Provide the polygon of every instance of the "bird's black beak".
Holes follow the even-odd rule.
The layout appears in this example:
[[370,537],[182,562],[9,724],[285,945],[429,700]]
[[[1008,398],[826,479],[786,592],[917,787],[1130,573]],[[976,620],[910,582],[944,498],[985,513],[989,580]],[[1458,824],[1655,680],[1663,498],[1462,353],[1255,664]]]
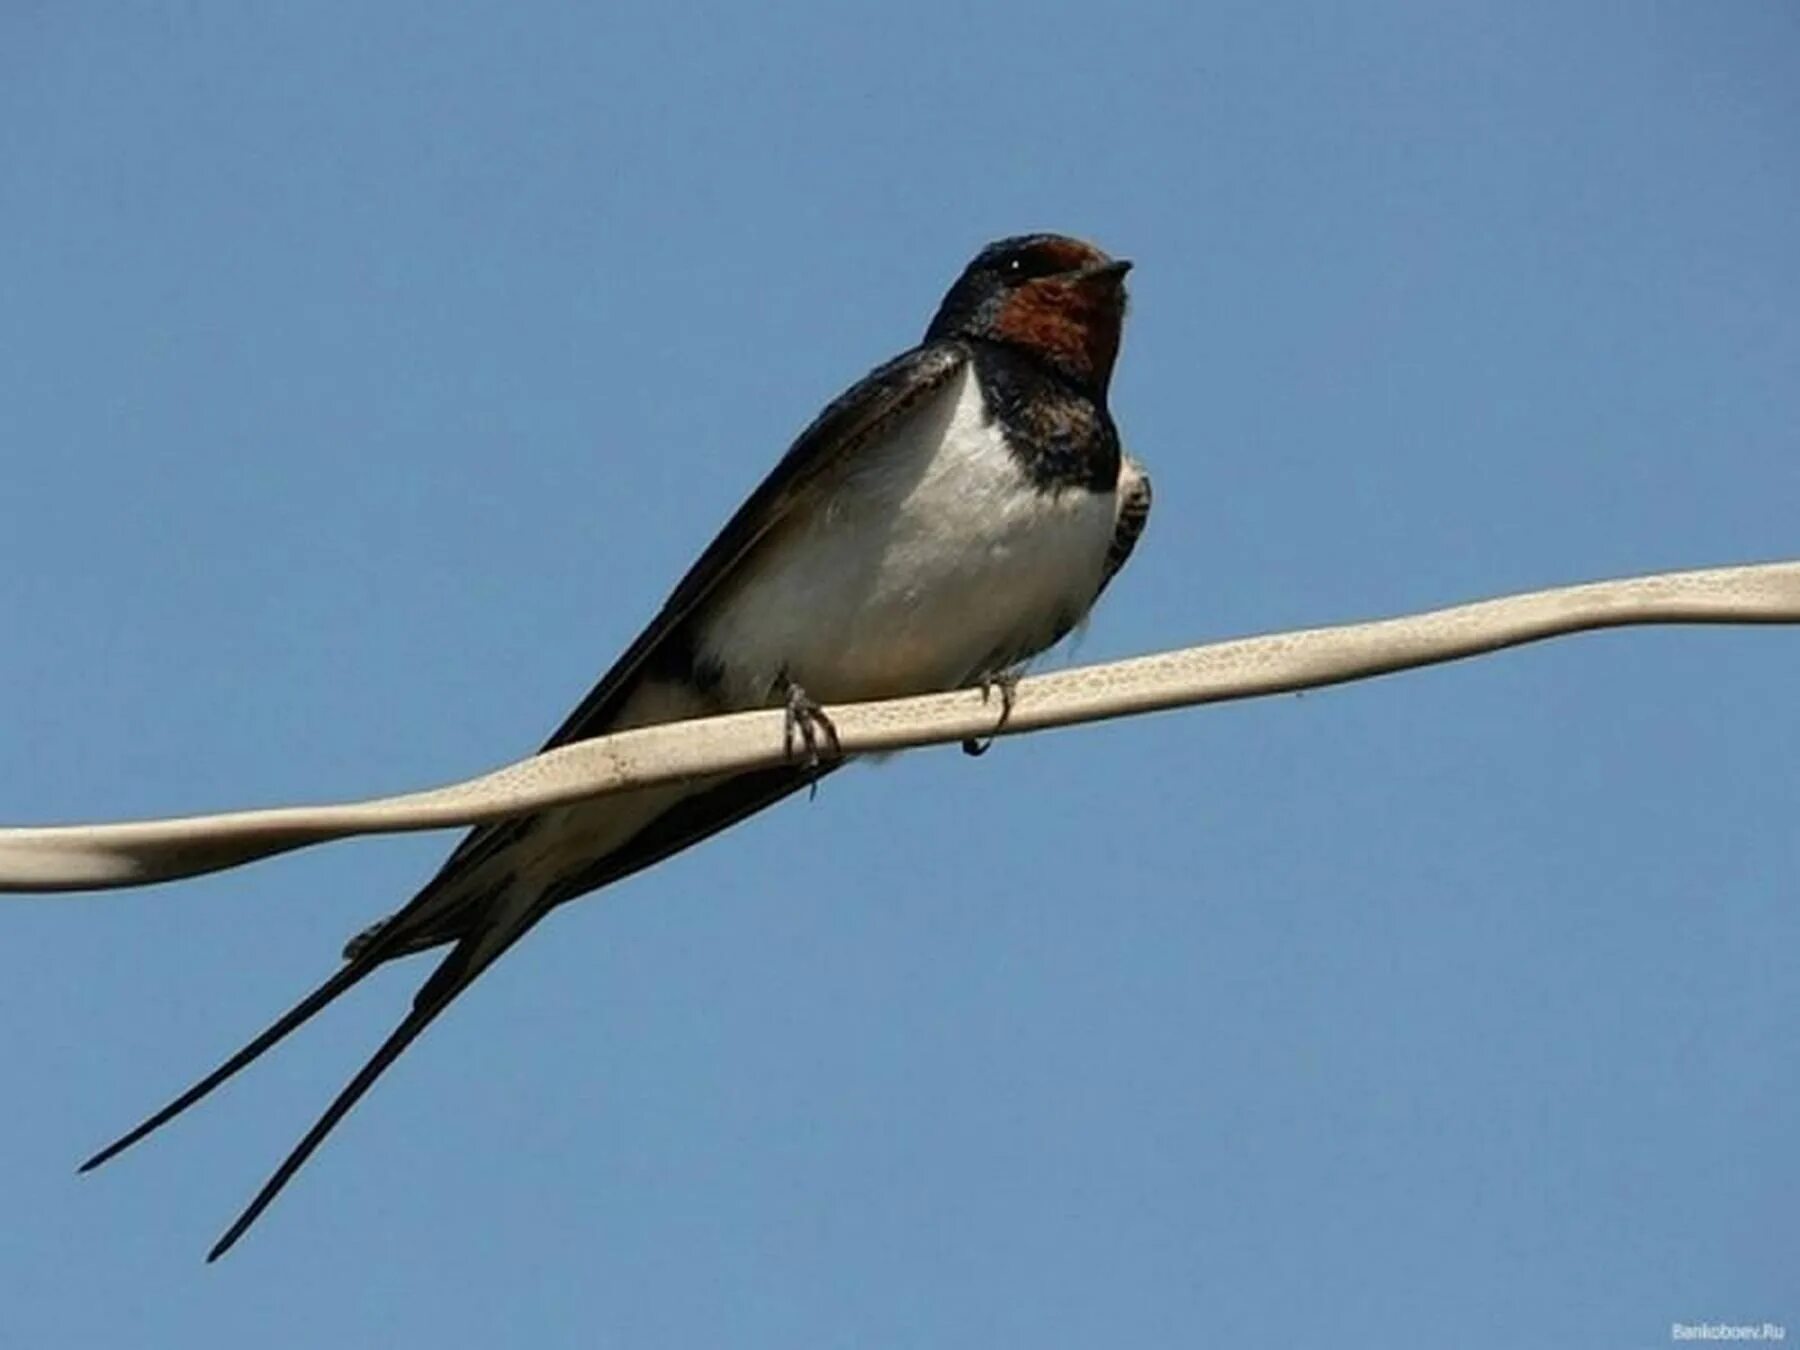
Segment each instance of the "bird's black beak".
[[1134,265],[1130,260],[1120,259],[1092,266],[1083,270],[1079,275],[1084,279],[1106,280],[1116,282],[1121,281]]

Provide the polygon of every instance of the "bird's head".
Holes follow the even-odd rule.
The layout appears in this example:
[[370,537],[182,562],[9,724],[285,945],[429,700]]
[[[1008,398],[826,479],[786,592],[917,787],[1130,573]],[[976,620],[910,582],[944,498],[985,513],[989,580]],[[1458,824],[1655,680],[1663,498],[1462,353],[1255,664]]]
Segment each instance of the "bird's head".
[[948,292],[926,334],[926,341],[954,338],[976,339],[1006,345],[1030,354],[1080,386],[1103,396],[1117,355],[1127,300],[1123,279],[1132,264],[1111,257],[1085,241],[1054,234],[1016,236],[990,244],[975,257]]

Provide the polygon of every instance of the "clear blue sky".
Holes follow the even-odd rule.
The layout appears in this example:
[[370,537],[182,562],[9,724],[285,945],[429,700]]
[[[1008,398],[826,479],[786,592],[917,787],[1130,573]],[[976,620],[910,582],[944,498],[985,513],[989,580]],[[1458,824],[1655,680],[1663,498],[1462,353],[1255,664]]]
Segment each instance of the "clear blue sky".
[[[1158,489],[1149,535],[1076,653],[1085,660],[1629,572],[1800,555],[1800,15],[1791,4],[1509,4],[623,7],[435,3],[9,5],[0,21],[0,707],[0,819],[20,823],[133,817],[394,791],[474,773],[535,746],[653,610],[682,568],[826,398],[916,337],[965,258],[998,234],[1059,228],[1139,262],[1114,407]],[[402,1009],[420,966],[376,980],[176,1128],[91,1178],[72,1168],[331,970],[342,937],[411,893],[449,837],[347,843],[156,891],[0,903],[0,1340],[9,1345],[1050,1346],[1236,1344],[1666,1345],[1671,1321],[1800,1321],[1800,632],[1690,629],[1600,635],[1331,691],[1017,739],[979,762],[942,750],[859,771],[549,922],[433,1028],[224,1264],[203,1250]]]

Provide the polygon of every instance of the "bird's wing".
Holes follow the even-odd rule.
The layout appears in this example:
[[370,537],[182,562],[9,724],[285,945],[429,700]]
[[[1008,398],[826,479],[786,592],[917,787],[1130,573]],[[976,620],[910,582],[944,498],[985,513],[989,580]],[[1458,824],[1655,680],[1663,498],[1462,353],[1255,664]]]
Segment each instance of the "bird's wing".
[[1151,481],[1139,462],[1127,455],[1122,458],[1116,494],[1115,527],[1106,558],[1101,586],[1102,590],[1127,562],[1146,526],[1152,503]]
[[[679,797],[620,843],[538,894],[504,883],[458,895],[471,875],[516,837],[520,822],[503,822],[475,829],[405,908],[353,941],[339,970],[217,1069],[84,1164],[83,1172],[98,1166],[199,1101],[389,959],[448,941],[456,944],[417,993],[410,1012],[323,1114],[213,1250],[210,1260],[224,1253],[263,1211],[346,1112],[442,1010],[557,903],[648,866],[814,781],[822,770],[795,765],[735,775]],[[549,740],[546,749],[606,733],[620,715],[646,669],[681,631],[682,624],[773,526],[803,501],[825,473],[912,412],[961,371],[969,356],[960,343],[927,343],[878,368],[829,406],[805,431],[689,570],[656,617]]]
[[[936,342],[914,348],[871,372],[828,406],[800,436],[689,569],[655,617],[544,744],[544,751],[608,733],[637,685],[638,678],[679,635],[682,625],[766,533],[818,487],[820,479],[946,386],[967,365],[968,351],[958,342]],[[408,907],[354,938],[345,956],[354,955],[379,932],[389,943],[389,957],[435,946],[458,935],[433,924],[402,935],[410,914],[424,916],[440,897],[454,893],[474,869],[516,840],[532,824],[529,817],[480,826],[469,832]],[[812,781],[805,770],[784,768],[745,776],[729,794],[737,812],[716,828],[701,830],[620,871],[608,866],[604,880],[613,880],[658,860]]]
[[913,349],[877,368],[826,407],[805,430],[684,575],[656,617],[553,734],[544,748],[549,749],[604,733],[633,676],[761,538],[816,486],[822,475],[847,460],[900,419],[913,412],[963,370],[970,357],[966,348],[957,342],[936,342]]

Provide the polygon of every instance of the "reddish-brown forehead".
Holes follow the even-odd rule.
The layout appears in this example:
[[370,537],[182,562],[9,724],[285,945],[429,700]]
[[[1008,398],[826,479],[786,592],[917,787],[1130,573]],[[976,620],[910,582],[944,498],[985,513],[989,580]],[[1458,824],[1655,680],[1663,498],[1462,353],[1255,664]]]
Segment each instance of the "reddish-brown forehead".
[[1074,270],[1107,262],[1109,258],[1102,251],[1082,241],[1065,237],[1048,240],[1036,247],[1060,270]]

